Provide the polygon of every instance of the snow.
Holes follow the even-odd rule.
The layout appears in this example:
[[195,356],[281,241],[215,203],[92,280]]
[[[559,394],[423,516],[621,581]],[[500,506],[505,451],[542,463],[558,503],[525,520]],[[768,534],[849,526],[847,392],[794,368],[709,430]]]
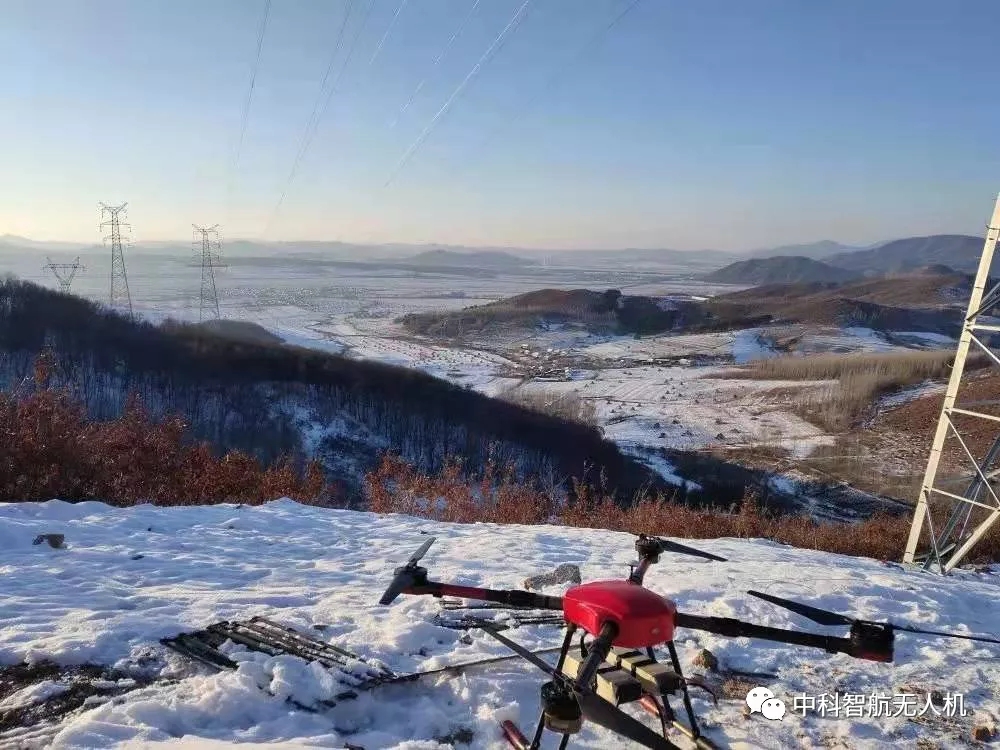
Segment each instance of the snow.
[[643,451],[640,447],[633,445],[627,445],[623,447],[623,453],[643,462],[657,473],[665,481],[689,491],[703,491],[702,485],[685,479],[676,473],[676,467],[664,457],[651,451]]
[[720,332],[716,333],[647,336],[637,339],[630,337],[611,337],[599,342],[581,348],[579,353],[585,356],[607,360],[660,358],[702,356],[724,358],[732,356],[735,343],[740,332]]
[[304,332],[296,330],[291,330],[271,325],[267,330],[280,338],[286,344],[303,348],[309,348],[334,354],[342,354],[347,347],[343,342],[318,337],[314,334],[310,335]]
[[885,396],[880,399],[877,405],[877,411],[881,412],[886,409],[891,409],[900,406],[916,399],[935,394],[944,392],[946,388],[946,384],[929,381],[918,385],[904,389],[896,393]]
[[929,332],[897,332],[893,331],[892,335],[898,338],[914,342],[918,344],[930,347],[949,348],[957,345],[957,339],[953,337],[942,334]]
[[817,383],[720,378],[728,369],[724,367],[643,366],[592,371],[589,378],[562,382],[528,383],[519,387],[525,391],[555,394],[570,392],[593,402],[606,437],[629,452],[637,448],[646,453],[666,447],[678,449],[697,449],[712,445],[757,445],[763,442],[783,446],[798,456],[808,455],[816,447],[833,443],[833,438],[788,410],[787,397],[777,398],[769,394],[776,389],[805,389],[825,386]]
[[774,357],[778,354],[762,340],[762,329],[748,329],[736,333],[733,343],[733,357],[736,364],[746,364],[752,361]]
[[[93,501],[72,505],[58,501],[0,505],[0,562],[5,588],[0,603],[0,663],[50,659],[62,664],[101,663],[127,670],[151,650],[163,653],[162,680],[69,717],[43,742],[51,748],[102,748],[345,747],[421,749],[452,747],[436,740],[465,727],[473,732],[472,749],[503,748],[497,721],[515,717],[524,728],[533,725],[542,673],[517,660],[463,674],[379,689],[315,713],[297,711],[284,697],[312,706],[339,690],[329,673],[291,657],[267,657],[233,648],[228,652],[241,666],[234,672],[210,674],[158,646],[158,639],[222,620],[264,615],[315,634],[312,624],[325,624],[324,638],[402,673],[505,652],[480,632],[464,643],[461,634],[432,624],[438,605],[432,597],[402,597],[389,608],[374,604],[393,572],[431,533],[439,538],[423,561],[437,579],[498,588],[517,588],[525,578],[567,562],[579,565],[585,580],[624,576],[635,552],[628,534],[556,527],[439,524],[410,517],[308,507],[283,499],[257,507],[111,507]],[[677,601],[680,611],[746,619],[766,625],[843,635],[746,595],[750,588],[871,619],[884,619],[961,632],[995,633],[1000,569],[979,573],[960,571],[950,579],[871,560],[790,548],[767,540],[714,539],[689,543],[730,559],[725,564],[666,554],[646,578],[649,587]],[[896,664],[878,664],[791,646],[678,631],[677,646],[686,672],[700,648],[708,648],[729,668],[778,674],[767,686],[790,705],[796,694],[899,692],[903,686],[923,686],[964,694],[968,709],[995,712],[1000,679],[1000,647],[900,633],[896,642]],[[963,747],[950,728],[890,717],[835,718],[789,714],[780,722],[742,715],[743,701],[723,699],[715,708],[696,690],[693,701],[709,737],[726,747],[819,747],[835,736],[850,748],[913,747],[921,737],[945,747]],[[510,635],[531,649],[555,645],[558,637],[552,627],[524,626]],[[572,746],[605,749],[623,744],[607,731],[588,724]],[[66,549],[30,544],[41,533],[65,533]],[[55,688],[48,684],[20,697],[38,697]]]
[[44,702],[69,690],[69,687],[51,680],[43,680],[42,682],[28,686],[13,693],[0,701],[0,711],[8,711]]

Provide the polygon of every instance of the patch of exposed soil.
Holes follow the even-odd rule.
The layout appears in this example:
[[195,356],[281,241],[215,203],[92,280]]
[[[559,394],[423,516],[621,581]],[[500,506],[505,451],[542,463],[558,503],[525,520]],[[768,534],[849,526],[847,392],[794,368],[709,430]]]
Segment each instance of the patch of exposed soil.
[[0,704],[7,706],[0,709],[0,742],[8,739],[16,741],[13,736],[22,728],[56,724],[68,715],[84,707],[95,706],[120,695],[150,684],[155,680],[152,674],[139,672],[129,673],[103,665],[89,664],[65,666],[46,661],[32,664],[24,663],[0,667]]
[[[884,413],[874,420],[868,432],[872,433],[867,443],[881,454],[908,456],[926,463],[934,435],[944,396],[939,393],[916,399]],[[1000,417],[1000,374],[990,372],[967,380],[959,392],[956,406]],[[1000,434],[1000,422],[958,414],[953,416],[953,421],[967,447],[977,459],[982,457]],[[968,470],[970,465],[965,452],[960,443],[952,435],[946,443],[942,458],[942,468],[949,472]]]

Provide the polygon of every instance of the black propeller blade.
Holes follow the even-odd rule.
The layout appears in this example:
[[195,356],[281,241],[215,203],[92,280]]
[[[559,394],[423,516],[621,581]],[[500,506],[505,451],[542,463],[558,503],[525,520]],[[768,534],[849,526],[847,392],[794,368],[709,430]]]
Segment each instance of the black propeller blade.
[[639,541],[640,544],[645,543],[655,544],[658,548],[660,552],[671,552],[690,555],[714,561],[726,562],[727,559],[695,548],[665,539],[657,537],[647,537],[640,534]]
[[586,719],[638,744],[653,750],[678,750],[677,746],[659,734],[640,722],[591,692],[576,690],[574,693],[580,705],[581,712]]
[[407,563],[408,566],[414,566],[419,562],[429,549],[436,539],[436,537],[429,537],[409,559]]
[[492,629],[487,627],[485,631],[527,661],[562,683],[568,690],[572,691],[580,706],[581,712],[585,718],[651,750],[679,750],[678,746],[668,740],[648,727],[588,690],[581,690],[575,687],[572,681],[538,656]]
[[830,626],[844,625],[849,627],[855,620],[847,616],[800,603],[790,600],[751,590],[748,594],[789,610],[809,619],[821,625]]
[[401,593],[415,584],[417,571],[419,570],[418,564],[436,539],[436,537],[429,537],[409,559],[404,567],[397,568],[394,572],[394,577],[379,601],[379,605],[387,605],[393,602]]
[[[821,625],[852,625],[860,620],[844,615],[755,591],[748,591],[749,594],[799,614]],[[919,628],[908,625],[900,625],[892,623],[886,623],[892,630],[968,640],[989,643],[1000,644],[1000,639],[981,636],[976,636]]]

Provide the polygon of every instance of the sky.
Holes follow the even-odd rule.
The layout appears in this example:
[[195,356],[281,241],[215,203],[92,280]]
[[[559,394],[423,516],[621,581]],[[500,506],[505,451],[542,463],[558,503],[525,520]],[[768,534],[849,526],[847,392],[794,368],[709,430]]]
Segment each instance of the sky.
[[[914,234],[981,233],[1000,187],[1000,127],[995,29],[1000,27],[1000,3],[993,0],[749,0],[527,0],[425,0],[115,0],[113,0],[0,0],[0,231],[41,240],[100,241],[98,202],[126,203],[135,242],[190,238],[192,224],[220,224],[223,239],[431,243],[563,249],[628,247],[737,250],[827,239],[862,245]],[[242,143],[240,137],[265,7],[269,7]]]

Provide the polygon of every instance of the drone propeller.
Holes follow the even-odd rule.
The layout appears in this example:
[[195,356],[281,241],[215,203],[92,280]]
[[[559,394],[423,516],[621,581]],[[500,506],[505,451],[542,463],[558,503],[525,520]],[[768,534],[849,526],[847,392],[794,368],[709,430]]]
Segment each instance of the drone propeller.
[[405,565],[395,570],[393,579],[378,603],[385,606],[395,600],[398,596],[417,582],[419,568],[418,564],[434,542],[437,537],[429,537],[409,559]]
[[580,707],[581,714],[587,719],[651,750],[679,750],[676,745],[637,720],[601,698],[588,688],[579,688],[570,679],[533,653],[515,642],[499,634],[496,630],[487,627],[483,630],[492,636],[517,654],[561,683],[563,687],[572,692]]
[[714,561],[722,562],[726,562],[727,559],[695,548],[665,539],[657,537],[648,537],[640,534],[636,544],[638,551],[642,552],[641,546],[648,545],[654,549],[650,550],[657,553],[668,552],[672,552],[694,556]]
[[[858,622],[863,622],[845,615],[814,607],[790,600],[755,591],[748,591],[749,594],[796,613],[822,625],[834,626],[839,625],[852,625]],[[888,627],[894,630],[922,634],[963,639],[967,640],[1000,644],[1000,639],[925,629],[907,625],[899,625],[892,623],[885,623]]]

